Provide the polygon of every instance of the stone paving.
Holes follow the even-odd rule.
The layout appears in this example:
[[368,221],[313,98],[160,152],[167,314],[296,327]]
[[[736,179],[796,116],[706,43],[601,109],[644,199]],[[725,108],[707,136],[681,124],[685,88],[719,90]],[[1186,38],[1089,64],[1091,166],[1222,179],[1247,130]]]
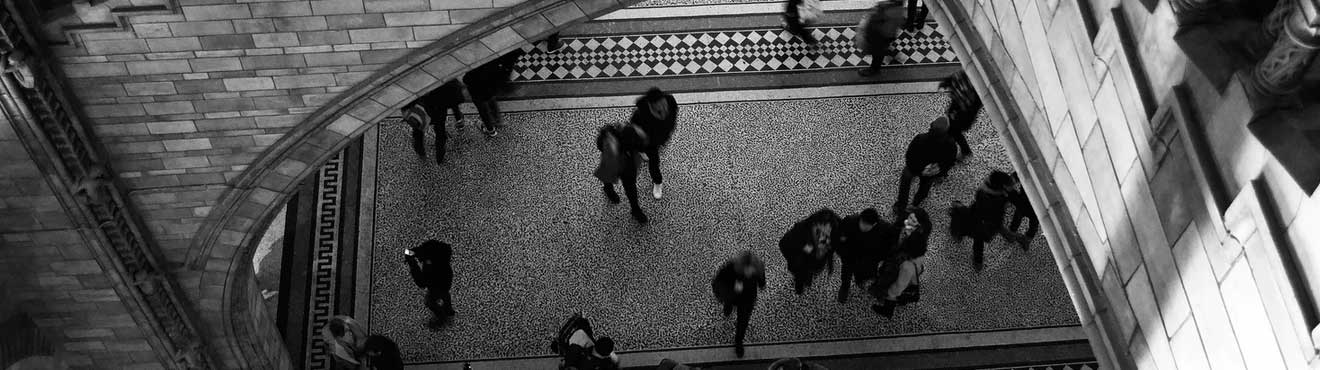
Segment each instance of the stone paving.
[[[401,124],[383,124],[379,137],[373,277],[371,298],[371,331],[397,339],[408,362],[550,354],[547,341],[566,317],[579,310],[592,321],[598,334],[614,336],[620,351],[731,344],[734,320],[723,318],[710,292],[709,279],[722,260],[749,248],[766,260],[769,283],[752,318],[748,342],[756,343],[1078,324],[1078,319],[1043,236],[1027,252],[998,240],[987,248],[985,272],[974,273],[970,261],[970,239],[955,245],[947,235],[947,208],[952,199],[968,200],[989,169],[1011,167],[985,115],[969,138],[977,153],[935,186],[925,204],[935,220],[922,301],[899,309],[891,321],[869,311],[870,298],[856,293],[845,305],[834,302],[838,276],[821,279],[803,296],[796,296],[775,243],[790,224],[823,205],[847,215],[868,206],[886,207],[894,201],[899,165],[907,142],[948,104],[944,94],[905,95],[681,105],[678,131],[663,157],[667,188],[662,201],[649,198],[650,180],[643,172],[639,186],[651,223],[642,227],[629,218],[626,205],[608,204],[591,172],[599,155],[593,144],[595,128],[605,122],[626,120],[629,109],[616,108],[508,113],[499,136],[488,140],[470,122],[466,132],[451,131],[447,165],[420,159],[411,151],[409,129]],[[454,243],[456,319],[439,331],[427,330],[422,295],[408,278],[401,251],[431,237]]]

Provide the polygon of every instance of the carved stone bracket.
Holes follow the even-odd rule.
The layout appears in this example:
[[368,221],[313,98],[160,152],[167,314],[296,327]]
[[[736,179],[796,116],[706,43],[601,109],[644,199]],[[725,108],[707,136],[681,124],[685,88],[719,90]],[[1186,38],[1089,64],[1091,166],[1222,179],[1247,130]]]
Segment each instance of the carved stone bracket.
[[1220,0],[1170,0],[1169,2],[1174,13],[1179,27],[1183,27],[1205,22],[1216,18],[1217,14],[1216,12],[1220,6]]
[[11,2],[5,1],[0,11],[0,43],[7,48],[6,52],[26,54],[31,68],[30,83],[21,83],[8,72],[1,81],[6,91],[7,107],[14,107],[23,113],[39,140],[29,144],[51,154],[54,165],[49,170],[72,189],[76,205],[69,205],[69,213],[82,216],[108,248],[109,261],[101,261],[108,274],[118,274],[129,286],[116,289],[124,300],[138,302],[129,308],[142,311],[139,316],[149,321],[143,328],[165,348],[153,347],[173,362],[165,364],[169,368],[195,369],[213,367],[203,349],[201,338],[181,299],[182,295],[172,279],[161,269],[156,256],[157,250],[130,206],[113,180],[113,174],[99,158],[105,157],[91,144],[93,139],[67,104],[63,88],[47,63],[43,63],[40,44],[26,31]]
[[[1290,94],[1301,87],[1303,77],[1320,50],[1320,27],[1313,26],[1315,19],[1308,19],[1307,13],[1301,9],[1294,9],[1284,20],[1279,33],[1265,57],[1256,64],[1251,71],[1246,85],[1248,93],[1257,100]],[[1291,5],[1299,3],[1285,2]]]

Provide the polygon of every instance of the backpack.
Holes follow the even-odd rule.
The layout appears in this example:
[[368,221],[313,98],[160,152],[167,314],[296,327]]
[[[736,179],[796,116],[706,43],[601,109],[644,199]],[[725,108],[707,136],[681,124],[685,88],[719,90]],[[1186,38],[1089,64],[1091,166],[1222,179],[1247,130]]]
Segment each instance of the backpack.
[[900,273],[902,264],[907,260],[901,256],[894,256],[882,262],[878,268],[875,279],[869,289],[869,293],[878,300],[886,300],[889,289],[898,278]]
[[803,2],[797,6],[799,21],[804,25],[816,23],[823,14],[823,9],[822,11],[820,0],[803,0]]

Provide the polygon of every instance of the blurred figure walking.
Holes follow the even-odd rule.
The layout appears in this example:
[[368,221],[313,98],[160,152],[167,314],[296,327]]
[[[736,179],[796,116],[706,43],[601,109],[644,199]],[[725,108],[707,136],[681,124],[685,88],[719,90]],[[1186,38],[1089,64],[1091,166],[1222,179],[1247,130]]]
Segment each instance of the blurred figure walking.
[[520,48],[495,60],[478,67],[464,75],[463,80],[483,122],[483,132],[489,136],[497,136],[496,126],[503,124],[497,97],[508,86],[512,70],[518,58],[525,53]]
[[1017,172],[1012,173],[1013,180],[1016,185],[1015,190],[1010,193],[1009,198],[1009,203],[1014,207],[1014,212],[1009,227],[1009,233],[1016,233],[1018,228],[1025,219],[1030,223],[1026,232],[1015,238],[1024,250],[1028,249],[1032,240],[1033,240],[1039,231],[1040,222],[1025,192]]
[[733,313],[736,307],[737,312],[735,342],[735,354],[741,358],[744,353],[743,345],[751,313],[756,303],[759,291],[764,289],[766,284],[764,263],[750,251],[745,251],[738,256],[726,261],[722,267],[717,271],[712,281],[712,288],[717,301],[723,305],[723,312],[726,317]]
[[615,182],[621,182],[629,200],[631,213],[635,220],[641,223],[649,222],[649,217],[643,212],[639,205],[636,183],[637,173],[640,166],[640,151],[647,146],[648,140],[646,135],[642,128],[632,124],[620,125],[603,125],[599,130],[596,140],[596,146],[601,153],[600,163],[594,172],[595,176],[603,182],[603,191],[611,203],[619,203],[620,199],[614,187]]
[[811,33],[805,26],[817,22],[823,13],[821,6],[820,0],[787,0],[783,17],[785,24],[785,29],[805,42],[814,45],[820,42],[814,38]]
[[929,13],[929,9],[925,4],[923,0],[907,0],[906,3],[907,14],[905,28],[911,30],[917,30],[924,26]]
[[828,208],[823,208],[805,219],[794,224],[779,241],[779,247],[786,260],[788,269],[794,277],[794,287],[796,294],[803,294],[806,288],[810,286],[815,276],[827,269],[832,274],[834,269],[832,240],[834,231],[840,220],[837,214]]
[[943,80],[940,84],[940,88],[949,92],[950,96],[950,103],[946,111],[946,115],[950,121],[949,133],[959,147],[959,157],[971,156],[972,152],[965,135],[975,122],[983,104],[965,72],[960,71]]
[[453,271],[451,265],[452,248],[449,244],[434,240],[427,240],[419,246],[405,250],[405,260],[409,268],[410,275],[417,286],[426,289],[424,305],[431,311],[433,316],[427,326],[433,329],[438,328],[443,319],[455,314],[450,290],[453,282]]
[[403,363],[398,345],[393,341],[386,337],[378,335],[371,335],[366,338],[364,347],[367,369],[374,370],[403,370]]
[[885,57],[892,55],[893,51],[890,46],[899,35],[904,24],[903,6],[893,2],[884,2],[879,4],[858,23],[854,41],[858,49],[873,57],[869,66],[859,69],[857,74],[867,77],[877,74],[884,63]]
[[678,107],[673,96],[653,87],[643,96],[636,101],[635,108],[630,120],[632,124],[641,128],[646,135],[648,142],[641,152],[646,155],[649,167],[649,173],[653,182],[652,196],[656,199],[660,199],[663,195],[663,180],[660,155],[661,151],[668,143],[676,126],[676,120]]

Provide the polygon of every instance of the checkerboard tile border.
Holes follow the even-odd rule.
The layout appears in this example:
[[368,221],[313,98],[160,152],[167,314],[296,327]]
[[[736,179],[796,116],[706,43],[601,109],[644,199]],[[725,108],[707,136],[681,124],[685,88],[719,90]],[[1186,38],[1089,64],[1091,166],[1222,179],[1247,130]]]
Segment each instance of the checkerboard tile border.
[[[872,58],[856,48],[853,41],[857,33],[850,25],[811,28],[814,38],[820,41],[818,46],[807,45],[783,29],[722,30],[675,33],[567,37],[560,40],[567,47],[556,53],[548,53],[543,42],[523,49],[528,52],[517,61],[510,80],[517,82],[678,76],[852,68],[871,65]],[[883,61],[883,66],[958,64],[958,57],[934,22],[914,31],[904,31],[891,46],[895,53]]]

